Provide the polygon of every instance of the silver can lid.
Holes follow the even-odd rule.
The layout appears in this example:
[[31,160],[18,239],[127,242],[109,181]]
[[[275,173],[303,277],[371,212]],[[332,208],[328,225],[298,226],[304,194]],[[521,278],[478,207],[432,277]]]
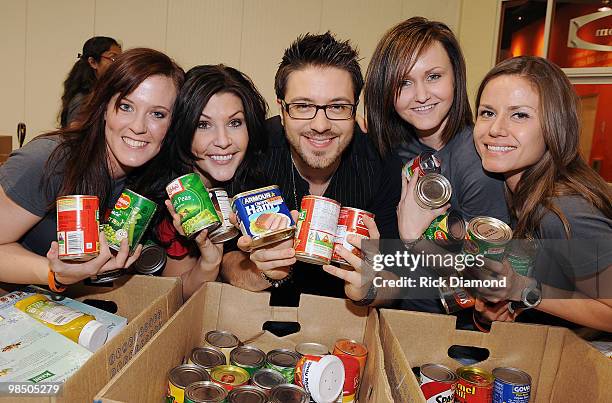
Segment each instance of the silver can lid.
[[231,332],[218,330],[214,330],[206,333],[205,338],[206,342],[211,345],[220,348],[230,348],[238,346],[240,342],[238,338],[233,334]]
[[531,385],[532,381],[530,375],[520,369],[508,367],[498,367],[493,370],[492,373],[496,380],[500,380],[504,383],[515,385],[523,385],[527,384]]
[[276,386],[287,383],[282,374],[272,369],[267,368],[263,368],[258,370],[253,374],[252,379],[252,383],[257,386],[265,390],[269,390]]
[[295,346],[295,351],[302,355],[309,355],[320,356],[329,354],[329,348],[321,343],[309,342],[300,343]]
[[265,392],[261,389],[255,386],[250,385],[246,385],[235,388],[228,394],[227,401],[229,403],[264,403],[268,402],[268,397]]
[[224,354],[219,350],[213,347],[203,347],[193,348],[191,355],[191,361],[195,364],[205,368],[212,368],[217,366],[226,364],[226,358]]
[[141,254],[137,260],[134,263],[133,268],[140,274],[144,274],[146,275],[155,273],[161,270],[166,265],[167,257],[165,249],[157,245],[150,244],[143,247]]
[[282,384],[272,389],[270,395],[270,403],[308,403],[310,399],[310,395],[302,388],[297,385],[291,384]]
[[421,375],[434,381],[446,383],[453,383],[457,380],[457,376],[455,372],[449,368],[443,365],[439,364],[425,364],[420,367],[420,371]]
[[468,231],[477,239],[486,241],[490,243],[505,243],[512,239],[512,229],[507,224],[500,220],[492,217],[479,216],[472,219],[468,222]]
[[236,365],[243,367],[248,367],[257,368],[263,366],[265,362],[266,358],[266,354],[261,350],[253,346],[246,345],[234,348],[230,353],[230,360],[231,364]]
[[185,390],[185,398],[186,398],[195,403],[218,403],[225,402],[228,392],[221,386],[209,381],[201,381],[190,384]]
[[450,201],[452,193],[452,187],[448,179],[441,174],[433,173],[429,173],[419,178],[416,185],[415,194],[418,204],[425,208],[435,209],[443,206]]
[[269,351],[266,358],[268,362],[273,365],[284,368],[288,368],[295,367],[297,363],[301,357],[297,352],[291,350],[285,349],[277,349]]
[[189,385],[195,382],[200,381],[206,381],[210,380],[210,376],[207,371],[203,368],[194,364],[184,364],[176,367],[170,370],[168,377],[169,381],[176,386],[181,388],[185,388]]

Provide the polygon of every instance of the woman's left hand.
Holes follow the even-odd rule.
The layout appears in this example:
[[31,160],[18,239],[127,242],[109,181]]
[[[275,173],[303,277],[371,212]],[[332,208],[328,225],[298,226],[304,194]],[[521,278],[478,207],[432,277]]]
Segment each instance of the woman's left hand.
[[[337,246],[335,249],[338,254],[348,262],[350,266],[344,265],[338,267],[331,265],[324,265],[323,269],[327,272],[345,281],[345,290],[346,296],[352,300],[357,301],[362,300],[367,294],[376,273],[373,268],[374,256],[379,254],[377,242],[368,241],[365,239],[363,243],[362,238],[352,234],[347,236],[347,241],[353,246],[361,251],[364,257],[363,260],[342,246]],[[363,221],[370,234],[370,240],[378,240],[380,235],[374,220],[368,216],[364,216]]]
[[531,280],[530,278],[516,273],[507,259],[505,259],[501,262],[485,258],[483,267],[471,266],[465,269],[463,273],[464,277],[468,279],[485,280],[501,280],[505,278],[505,287],[479,287],[472,289],[475,295],[490,302],[495,303],[503,301],[521,301],[523,290],[527,287]]
[[200,259],[200,263],[209,266],[219,266],[221,262],[223,255],[223,243],[213,243],[208,236],[208,230],[204,229],[193,239],[197,245],[201,255]]
[[474,309],[478,312],[481,317],[485,318],[488,322],[499,321],[507,321],[514,322],[518,313],[516,312],[513,313],[509,311],[508,306],[509,302],[505,300],[495,303],[489,303],[477,298],[475,301]]

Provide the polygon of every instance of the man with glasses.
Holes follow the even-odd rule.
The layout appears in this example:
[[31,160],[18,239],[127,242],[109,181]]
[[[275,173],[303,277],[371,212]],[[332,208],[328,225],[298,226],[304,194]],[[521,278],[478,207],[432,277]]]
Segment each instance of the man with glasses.
[[[375,214],[375,221],[382,238],[398,238],[396,209],[401,191],[401,162],[393,157],[382,160],[367,135],[361,132],[355,120],[359,95],[363,86],[363,78],[357,59],[358,54],[347,41],[341,43],[330,32],[320,35],[307,34],[298,38],[285,52],[275,77],[275,88],[280,115],[267,120],[269,147],[261,166],[270,184],[278,185],[290,210],[299,210],[302,197],[309,194],[331,198],[346,206],[366,210]],[[273,304],[296,305],[300,292],[344,298],[344,282],[322,270],[320,266],[295,261],[292,239],[250,253],[230,252],[239,255],[224,258],[223,276],[232,284],[253,290],[263,290],[271,287]],[[242,250],[249,250],[250,238],[242,237],[238,244]]]

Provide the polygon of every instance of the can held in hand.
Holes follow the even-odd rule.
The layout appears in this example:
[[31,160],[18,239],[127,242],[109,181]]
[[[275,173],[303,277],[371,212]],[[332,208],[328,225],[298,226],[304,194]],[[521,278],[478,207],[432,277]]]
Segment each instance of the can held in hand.
[[229,392],[239,386],[247,385],[250,377],[247,371],[239,367],[231,365],[224,365],[212,368],[210,374],[211,380],[221,386]]
[[[370,237],[369,231],[363,221],[363,217],[367,216],[374,220],[374,214],[367,211],[349,207],[342,207],[340,211],[334,244],[334,249],[337,244],[347,249],[353,254],[361,259],[363,258],[363,254],[360,249],[355,247],[349,243],[346,238],[349,235],[354,235],[363,239],[369,239]],[[343,264],[348,264],[348,262],[337,253],[334,251],[332,257],[332,262]]]
[[455,387],[457,380],[457,376],[454,371],[444,365],[436,364],[425,364],[420,367],[420,387],[427,403],[437,403],[446,402],[451,403],[454,401]]
[[246,345],[244,346],[239,346],[233,349],[230,353],[230,364],[245,369],[249,374],[251,378],[256,371],[264,366],[266,359],[266,354],[261,350],[253,346]]
[[296,259],[308,263],[323,265],[329,264],[332,257],[335,237],[341,204],[334,200],[324,197],[311,195],[307,195],[302,198],[300,210],[295,233],[294,246]]
[[285,379],[287,383],[294,383],[295,368],[300,358],[300,355],[294,351],[286,349],[275,349],[268,352],[267,354],[265,367],[272,369],[280,373]]
[[169,183],[166,187],[166,191],[176,212],[180,216],[181,226],[186,236],[191,239],[195,237],[201,231],[207,228],[209,232],[219,227],[221,223],[212,202],[208,191],[197,173],[189,173],[178,178]]
[[456,373],[458,378],[455,391],[455,403],[490,403],[492,400],[493,376],[492,374],[478,367],[473,367],[465,366],[457,369]]
[[463,242],[466,235],[466,222],[458,212],[454,210],[450,210],[434,219],[425,231],[422,236],[423,239],[431,240],[439,244],[443,244],[443,245]]
[[124,189],[110,214],[108,221],[103,227],[104,233],[110,248],[117,251],[120,249],[120,244],[123,239],[127,239],[130,255],[134,252],[149,224],[157,208],[156,203],[128,189]]
[[530,398],[531,385],[532,381],[530,375],[520,369],[514,368],[498,367],[493,370],[492,374],[495,379],[493,389],[493,403],[528,403]]
[[288,208],[283,200],[282,195],[278,186],[275,185],[240,193],[236,195],[232,198],[232,208],[236,215],[242,234],[252,238],[252,249],[256,249],[272,243],[278,242],[293,237],[295,226]]
[[165,266],[167,259],[166,249],[154,243],[148,243],[144,245],[140,255],[136,261],[132,265],[133,270],[139,274],[148,275],[154,275],[161,274]]
[[203,347],[194,348],[189,356],[188,363],[197,365],[205,369],[209,372],[213,368],[222,365],[226,365],[226,357],[222,351],[214,347],[207,346]]
[[475,300],[463,287],[454,287],[446,286],[439,288],[440,298],[442,304],[447,314],[452,314],[461,310],[473,307],[475,304]]
[[222,387],[210,381],[199,381],[190,384],[185,390],[185,394],[184,403],[224,403],[229,393]]
[[183,364],[171,369],[168,375],[168,387],[167,394],[169,398],[173,398],[173,401],[179,403],[183,403],[185,396],[185,389],[194,382],[203,381],[210,381],[210,376],[203,368],[190,364]]
[[500,220],[490,217],[478,216],[468,222],[466,238],[463,249],[464,253],[474,254],[472,255],[480,254],[487,258],[499,261],[503,259],[506,246],[512,238],[512,230],[507,224]]
[[423,176],[418,179],[415,189],[415,200],[420,207],[424,209],[437,209],[447,204],[450,200],[452,193],[452,188],[448,179],[441,174],[431,173]]
[[228,331],[216,330],[206,332],[205,337],[205,343],[209,346],[215,347],[219,350],[225,355],[227,364],[230,362],[230,355],[231,351],[241,343],[237,336]]
[[359,361],[354,357],[346,355],[339,355],[338,357],[342,362],[344,369],[344,381],[342,397],[337,401],[343,403],[354,403],[360,382],[360,368]]
[[338,356],[343,355],[347,355],[352,356],[358,360],[360,365],[360,380],[363,375],[368,354],[368,350],[365,344],[353,340],[347,339],[340,339],[336,341],[332,354]]
[[218,216],[221,221],[221,225],[216,229],[210,233],[209,238],[213,243],[221,243],[227,241],[236,237],[241,232],[230,222],[229,218],[232,212],[231,204],[226,191],[222,188],[214,188],[209,189],[210,197]]
[[342,394],[345,374],[343,364],[339,357],[332,355],[327,355],[322,357],[316,356],[304,356],[298,361],[295,371],[295,384],[304,388],[310,395],[313,400],[318,403],[330,403],[335,401],[338,396]]
[[403,175],[409,178],[413,175],[417,168],[420,168],[420,172],[419,176],[423,176],[429,173],[440,173],[441,161],[431,152],[426,151],[420,154],[405,164],[403,168]]
[[69,261],[79,261],[81,262],[91,260],[99,255],[99,202],[98,197],[85,195],[70,195],[58,197],[56,201],[57,217],[57,239],[59,247],[59,259]]
[[264,391],[260,389],[255,386],[249,385],[246,385],[235,388],[228,394],[227,403],[268,403],[268,396]]

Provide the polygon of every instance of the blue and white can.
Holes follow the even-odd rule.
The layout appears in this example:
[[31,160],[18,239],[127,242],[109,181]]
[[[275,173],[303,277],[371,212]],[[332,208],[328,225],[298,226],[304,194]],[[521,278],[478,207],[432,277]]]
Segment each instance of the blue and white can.
[[242,234],[252,238],[252,249],[256,249],[266,245],[294,237],[295,224],[283,199],[282,195],[278,186],[273,185],[266,187],[241,193],[236,195],[232,199],[232,209],[236,215]]
[[492,373],[495,379],[493,389],[493,398],[492,403],[528,403],[530,399],[531,385],[532,381],[530,375],[523,371],[516,368],[498,367],[493,370]]

